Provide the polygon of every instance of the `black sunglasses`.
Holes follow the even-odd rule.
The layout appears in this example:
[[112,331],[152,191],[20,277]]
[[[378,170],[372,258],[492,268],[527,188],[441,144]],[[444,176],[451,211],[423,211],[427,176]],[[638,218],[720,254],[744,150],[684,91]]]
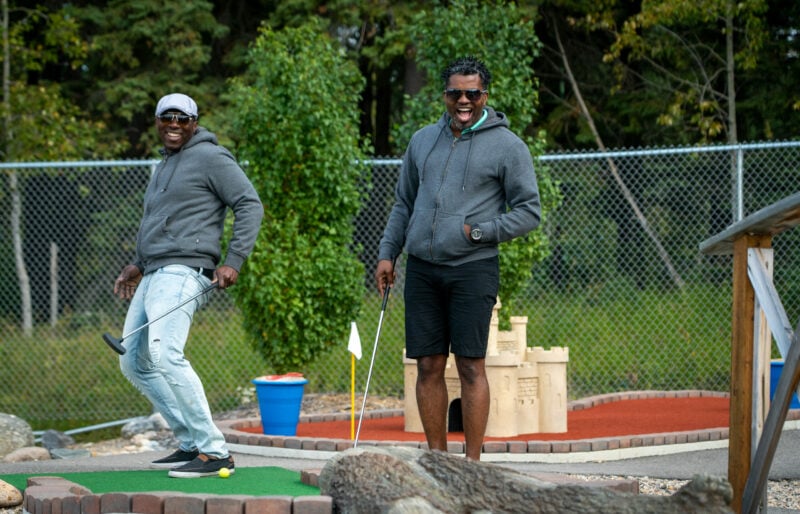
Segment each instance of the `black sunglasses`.
[[156,117],[163,123],[170,123],[173,121],[177,121],[178,124],[183,126],[188,124],[195,117],[189,115],[173,113],[165,113]]
[[488,90],[472,89],[457,89],[449,88],[444,90],[445,95],[452,101],[457,101],[461,98],[462,94],[466,96],[469,101],[476,101],[480,99],[483,94],[488,92]]

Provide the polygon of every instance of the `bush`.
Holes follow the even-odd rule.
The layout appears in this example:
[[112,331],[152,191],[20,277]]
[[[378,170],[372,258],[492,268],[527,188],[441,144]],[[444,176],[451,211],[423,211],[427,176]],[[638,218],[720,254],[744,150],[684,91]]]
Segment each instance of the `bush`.
[[264,27],[248,54],[248,73],[234,81],[233,99],[239,110],[233,131],[240,138],[239,153],[265,206],[265,217],[254,251],[246,263],[234,296],[244,315],[244,323],[253,345],[265,358],[271,372],[300,371],[323,350],[345,339],[351,322],[357,316],[362,298],[364,269],[353,247],[353,220],[361,206],[360,180],[367,176],[366,145],[358,140],[358,95],[364,79],[317,23],[276,32]]

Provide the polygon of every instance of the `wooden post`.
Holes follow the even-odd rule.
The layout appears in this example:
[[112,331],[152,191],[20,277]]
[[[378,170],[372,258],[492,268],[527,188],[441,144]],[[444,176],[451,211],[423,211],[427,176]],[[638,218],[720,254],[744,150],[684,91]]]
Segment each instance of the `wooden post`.
[[752,247],[767,248],[771,246],[771,235],[743,235],[733,242],[733,291],[732,314],[731,371],[729,447],[728,479],[733,489],[734,495],[732,507],[735,512],[741,512],[742,496],[751,465],[753,433],[753,377],[755,293],[748,277],[747,264],[747,250]]
[[[729,450],[728,480],[733,488],[733,497],[731,508],[741,514],[746,491],[751,505],[765,482],[772,458],[762,447],[773,450],[780,433],[780,426],[785,420],[785,411],[777,412],[772,404],[768,412],[763,435],[768,435],[768,442],[754,440],[760,427],[755,422],[762,410],[754,402],[754,376],[756,315],[761,316],[763,309],[770,326],[762,328],[763,334],[771,333],[775,338],[784,359],[794,344],[788,340],[797,338],[789,323],[769,276],[764,275],[763,263],[753,262],[749,269],[748,248],[770,248],[773,236],[800,225],[800,193],[795,193],[742,219],[700,244],[700,252],[710,255],[733,255],[733,284]],[[787,411],[790,400],[787,377],[785,407]],[[756,313],[755,297],[759,296],[759,312]],[[800,380],[800,367],[793,368]],[[771,422],[776,435],[768,432]],[[767,348],[758,348],[768,354]],[[751,488],[745,490],[749,481]],[[771,271],[771,262],[766,271]],[[754,456],[755,446],[758,450]]]

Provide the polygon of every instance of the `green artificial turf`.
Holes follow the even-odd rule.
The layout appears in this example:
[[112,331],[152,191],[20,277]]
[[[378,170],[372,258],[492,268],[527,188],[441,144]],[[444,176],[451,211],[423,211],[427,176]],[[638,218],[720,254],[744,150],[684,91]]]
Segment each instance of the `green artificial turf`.
[[251,468],[237,468],[229,478],[224,479],[217,476],[188,479],[169,477],[166,470],[116,471],[70,473],[17,474],[0,476],[2,480],[21,490],[27,486],[27,478],[35,476],[57,476],[85,487],[95,494],[118,492],[172,491],[191,494],[242,495],[267,496],[272,495],[306,496],[320,494],[319,488],[301,483],[300,473],[277,467],[253,467]]

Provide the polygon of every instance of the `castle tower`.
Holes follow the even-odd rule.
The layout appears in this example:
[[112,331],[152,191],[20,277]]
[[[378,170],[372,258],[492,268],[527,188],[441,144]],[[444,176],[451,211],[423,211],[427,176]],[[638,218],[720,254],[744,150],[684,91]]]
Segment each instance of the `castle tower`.
[[[531,433],[562,433],[567,431],[567,391],[566,368],[568,360],[568,348],[556,347],[546,350],[541,347],[527,348],[527,317],[510,317],[511,331],[500,331],[498,315],[500,304],[498,299],[493,312],[487,346],[486,371],[490,389],[490,410],[486,433],[490,437],[509,437]],[[416,360],[404,358],[405,432],[423,432],[416,399],[415,387],[417,375]],[[453,354],[448,359],[445,377],[450,405],[449,415],[460,412],[461,389]],[[448,419],[448,427],[461,427],[461,420]]]

